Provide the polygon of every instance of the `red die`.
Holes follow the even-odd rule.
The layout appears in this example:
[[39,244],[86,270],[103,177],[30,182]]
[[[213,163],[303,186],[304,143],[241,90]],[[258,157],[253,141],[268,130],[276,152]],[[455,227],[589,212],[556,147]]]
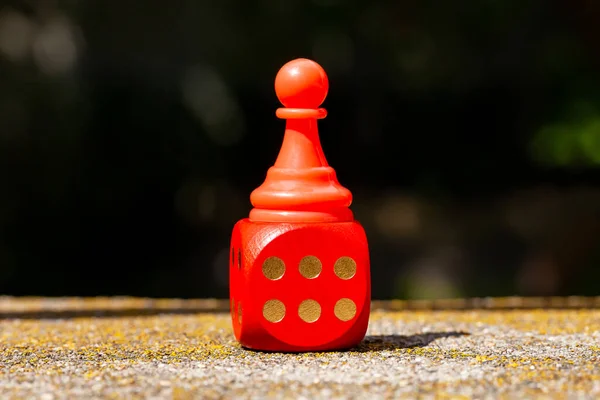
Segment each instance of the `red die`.
[[368,324],[370,305],[370,280],[368,247],[364,231],[358,222],[286,224],[256,223],[245,219],[236,224],[232,238],[231,289],[233,305],[232,311],[234,331],[239,342],[249,348],[264,350],[291,351],[328,350],[351,347],[358,344],[364,337]]
[[299,59],[286,64],[277,75],[275,87],[278,97],[287,108],[277,109],[277,116],[287,120],[283,145],[274,166],[269,169],[265,182],[251,194],[251,200],[254,207],[249,217],[238,222],[233,229],[231,245],[230,279],[231,313],[235,336],[243,346],[259,350],[282,351],[311,351],[341,349],[355,346],[362,340],[367,330],[370,311],[370,265],[367,238],[361,225],[355,221],[349,208],[352,198],[351,193],[338,183],[335,171],[327,163],[320,144],[316,120],[325,117],[326,111],[319,107],[327,94],[328,86],[327,76],[319,65],[310,60]]

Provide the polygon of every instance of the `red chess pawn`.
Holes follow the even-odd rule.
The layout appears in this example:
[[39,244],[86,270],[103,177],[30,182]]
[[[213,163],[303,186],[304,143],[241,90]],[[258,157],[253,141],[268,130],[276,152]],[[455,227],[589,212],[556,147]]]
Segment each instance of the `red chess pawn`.
[[326,117],[326,110],[319,108],[328,93],[328,79],[323,69],[312,60],[298,59],[285,64],[276,76],[275,85],[277,97],[286,108],[278,109],[276,115],[287,122],[282,146],[274,166],[269,169],[264,183],[251,194],[252,209],[248,218],[239,221],[233,229],[231,245],[230,279],[231,313],[235,337],[246,348],[274,351],[314,351],[350,348],[361,342],[367,330],[370,308],[370,265],[367,238],[361,225],[355,221],[350,207],[352,194],[338,182],[334,169],[328,165],[319,140],[317,120]]

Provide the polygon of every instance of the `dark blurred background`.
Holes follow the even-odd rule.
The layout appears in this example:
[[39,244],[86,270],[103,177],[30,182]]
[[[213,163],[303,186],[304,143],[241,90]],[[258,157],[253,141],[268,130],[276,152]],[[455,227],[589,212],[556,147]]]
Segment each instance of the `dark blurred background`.
[[125,295],[167,297],[227,297],[229,235],[234,223],[249,214],[249,193],[261,184],[280,147],[285,123],[273,115],[279,106],[273,87],[276,72],[285,62],[298,57],[313,58],[328,71],[331,92],[324,104],[330,115],[319,123],[323,147],[342,184],[353,191],[355,215],[367,229],[372,255],[373,296],[380,299],[516,295],[600,295],[600,2],[589,0],[354,1],[332,0],[170,0],[118,1],[96,0],[2,0],[0,12],[0,295]]

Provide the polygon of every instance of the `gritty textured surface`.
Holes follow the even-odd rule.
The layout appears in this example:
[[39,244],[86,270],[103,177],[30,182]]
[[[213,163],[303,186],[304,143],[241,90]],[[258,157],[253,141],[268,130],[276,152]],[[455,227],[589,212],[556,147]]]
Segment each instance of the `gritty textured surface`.
[[0,398],[200,398],[294,398],[317,399],[353,398],[357,399],[474,397],[479,398],[598,398],[600,394],[600,309],[445,310],[384,310],[389,303],[376,303],[367,338],[358,348],[348,352],[310,353],[297,355],[254,352],[242,349],[233,338],[228,314],[221,311],[227,302],[125,299],[0,299]]

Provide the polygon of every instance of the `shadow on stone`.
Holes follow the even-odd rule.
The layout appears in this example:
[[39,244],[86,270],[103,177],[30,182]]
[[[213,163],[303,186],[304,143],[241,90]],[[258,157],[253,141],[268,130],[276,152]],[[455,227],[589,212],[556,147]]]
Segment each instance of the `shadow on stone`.
[[362,343],[351,351],[364,352],[372,352],[386,350],[404,349],[418,347],[424,347],[441,338],[466,336],[470,333],[464,332],[450,331],[452,332],[433,332],[406,336],[400,335],[374,335],[366,336]]

